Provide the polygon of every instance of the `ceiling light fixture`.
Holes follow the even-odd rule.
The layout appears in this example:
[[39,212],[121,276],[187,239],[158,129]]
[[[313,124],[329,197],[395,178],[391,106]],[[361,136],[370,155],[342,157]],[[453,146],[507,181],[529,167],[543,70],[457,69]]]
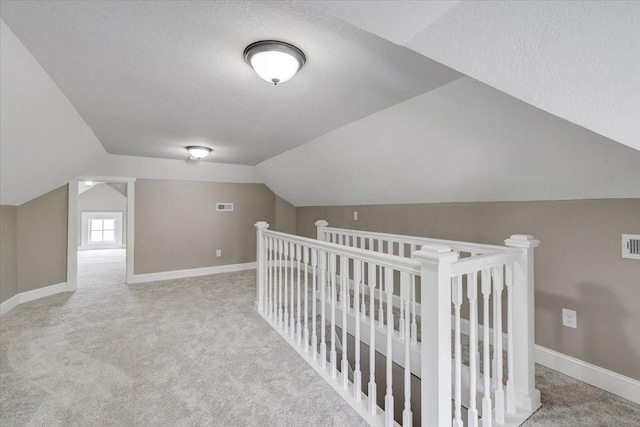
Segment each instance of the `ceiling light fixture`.
[[199,146],[189,146],[187,147],[186,148],[190,155],[191,159],[198,160],[202,159],[206,157],[211,153],[212,149],[207,147]]
[[244,51],[244,59],[256,72],[261,78],[275,85],[286,82],[294,76],[302,67],[306,61],[306,56],[300,49],[290,44],[284,42],[271,40],[266,40],[253,43],[246,47]]

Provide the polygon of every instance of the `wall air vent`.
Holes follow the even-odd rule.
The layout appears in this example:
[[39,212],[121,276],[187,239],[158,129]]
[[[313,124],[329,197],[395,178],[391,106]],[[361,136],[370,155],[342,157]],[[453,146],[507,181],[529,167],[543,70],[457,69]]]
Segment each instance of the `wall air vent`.
[[234,207],[233,203],[217,203],[217,211],[234,211]]
[[622,257],[630,259],[640,259],[640,235],[624,234],[622,236]]

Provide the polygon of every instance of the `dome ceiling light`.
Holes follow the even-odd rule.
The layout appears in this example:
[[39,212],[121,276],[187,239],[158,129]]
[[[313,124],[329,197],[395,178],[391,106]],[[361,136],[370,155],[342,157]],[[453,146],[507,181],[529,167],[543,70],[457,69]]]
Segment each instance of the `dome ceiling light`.
[[244,51],[244,59],[255,71],[261,78],[275,85],[288,81],[302,68],[306,61],[306,56],[300,49],[290,44],[284,42],[271,40],[265,40],[253,43],[246,47]]
[[185,148],[188,150],[191,159],[194,160],[198,160],[202,159],[206,157],[211,153],[212,149],[207,147],[199,146],[189,146]]

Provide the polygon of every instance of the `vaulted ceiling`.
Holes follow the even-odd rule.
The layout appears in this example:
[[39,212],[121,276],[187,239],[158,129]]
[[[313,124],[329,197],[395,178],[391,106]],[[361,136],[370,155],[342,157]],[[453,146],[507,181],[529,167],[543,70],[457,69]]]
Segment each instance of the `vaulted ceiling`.
[[640,1],[366,1],[362,0],[314,1],[308,2],[314,7],[397,44],[413,50],[541,109],[640,151]]
[[[452,1],[148,2],[2,1],[0,10],[2,20],[1,203],[19,204],[83,174],[251,182],[263,181],[295,205],[457,201],[640,197],[640,24],[640,2],[460,2]],[[274,38],[294,43],[307,53],[308,63],[294,79],[275,88],[260,79],[242,59],[243,48],[253,41]],[[185,145],[204,144],[217,150],[208,161],[197,165],[186,161]]]
[[[360,118],[455,80],[463,75],[406,48],[399,46],[303,4],[259,2],[153,2],[3,1],[1,16],[74,105],[109,153],[184,160],[186,145],[206,145],[216,150],[210,160],[227,163],[253,165]],[[261,80],[243,60],[243,49],[251,43],[262,39],[277,39],[293,43],[306,52],[307,64],[293,80],[276,87]]]

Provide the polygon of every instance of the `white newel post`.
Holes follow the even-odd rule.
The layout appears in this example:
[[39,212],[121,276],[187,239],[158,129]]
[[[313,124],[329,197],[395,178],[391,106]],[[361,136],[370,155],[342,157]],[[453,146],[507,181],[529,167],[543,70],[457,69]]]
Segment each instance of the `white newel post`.
[[266,260],[265,241],[263,231],[269,228],[269,224],[263,221],[259,221],[254,225],[257,231],[257,254],[256,258],[257,264],[257,275],[256,298],[255,307],[259,312],[263,312],[265,308],[264,293],[266,270]]
[[535,359],[534,355],[535,345],[534,288],[534,249],[539,246],[540,242],[529,235],[514,235],[505,241],[505,246],[522,249],[523,255],[521,259],[514,263],[513,280],[513,313],[517,313],[513,317],[513,331],[508,331],[513,337],[514,386],[517,405],[522,407],[529,411],[535,411],[540,405],[540,392],[535,387]]
[[323,220],[318,220],[314,223],[317,228],[317,240],[324,241],[326,241],[325,228],[328,227],[329,223],[327,221]]
[[452,392],[451,331],[451,312],[452,302],[451,273],[451,265],[458,260],[459,255],[446,246],[425,245],[418,251],[414,252],[412,257],[421,263],[421,325],[422,329],[421,354],[421,370],[422,374],[421,389],[421,425],[425,427],[439,427],[451,425],[452,421]]

